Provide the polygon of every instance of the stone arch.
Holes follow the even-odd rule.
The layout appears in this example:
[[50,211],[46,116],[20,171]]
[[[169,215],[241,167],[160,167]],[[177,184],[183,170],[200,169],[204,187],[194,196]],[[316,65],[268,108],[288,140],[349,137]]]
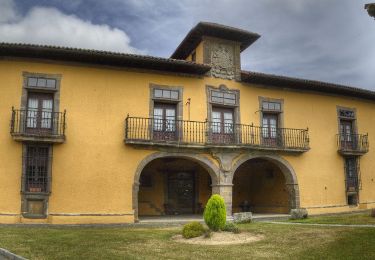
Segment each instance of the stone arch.
[[289,197],[289,205],[290,209],[296,209],[300,208],[299,186],[298,183],[297,176],[293,168],[289,162],[281,157],[276,155],[270,155],[260,154],[256,155],[245,155],[239,158],[234,164],[232,168],[231,182],[233,182],[234,175],[239,167],[244,163],[250,160],[255,159],[263,159],[273,163],[279,167],[285,178],[286,182],[286,187],[288,191]]
[[210,176],[212,181],[212,185],[215,186],[219,183],[219,168],[211,160],[204,156],[198,154],[188,153],[182,153],[174,152],[176,153],[166,152],[156,152],[145,157],[139,164],[135,172],[133,185],[132,198],[132,207],[134,211],[134,217],[135,221],[138,221],[138,195],[140,182],[140,177],[143,170],[148,164],[154,160],[161,158],[178,158],[190,160],[196,162],[206,170]]

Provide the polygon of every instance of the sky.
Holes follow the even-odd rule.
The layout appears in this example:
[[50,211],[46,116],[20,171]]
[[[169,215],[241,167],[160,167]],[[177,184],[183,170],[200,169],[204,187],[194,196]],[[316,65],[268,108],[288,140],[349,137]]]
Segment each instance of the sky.
[[373,1],[353,0],[153,0],[0,0],[0,42],[30,43],[94,49],[156,56],[168,58],[192,27],[200,21],[214,22],[240,28],[260,34],[261,38],[241,54],[242,69],[259,72],[324,81],[375,90],[375,20],[368,16],[363,4]]

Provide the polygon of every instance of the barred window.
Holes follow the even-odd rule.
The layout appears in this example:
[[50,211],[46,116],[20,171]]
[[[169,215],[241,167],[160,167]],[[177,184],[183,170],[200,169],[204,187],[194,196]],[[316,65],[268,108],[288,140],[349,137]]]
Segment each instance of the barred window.
[[50,158],[49,157],[49,146],[40,146],[28,145],[26,149],[25,162],[25,192],[48,192],[48,185],[49,177],[48,179],[49,162]]
[[28,77],[27,80],[27,86],[33,88],[41,88],[52,89],[56,89],[56,79],[45,78],[41,77]]

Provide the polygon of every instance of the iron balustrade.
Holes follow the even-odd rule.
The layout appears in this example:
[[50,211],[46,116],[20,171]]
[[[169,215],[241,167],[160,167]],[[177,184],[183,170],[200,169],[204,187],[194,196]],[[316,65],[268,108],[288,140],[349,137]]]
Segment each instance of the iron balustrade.
[[125,119],[125,139],[127,143],[144,143],[157,144],[180,145],[211,146],[220,146],[266,148],[284,150],[289,150],[305,151],[309,149],[309,144],[308,129],[277,128],[267,127],[262,127],[251,125],[222,123],[206,121],[197,121],[175,120],[155,118],[129,117]]
[[368,134],[337,134],[337,140],[338,150],[343,153],[367,153],[369,149]]
[[10,131],[11,134],[17,136],[25,136],[48,137],[59,137],[65,138],[65,123],[66,111],[62,112],[57,112],[43,111],[28,109],[21,109],[17,110],[12,107],[12,113]]

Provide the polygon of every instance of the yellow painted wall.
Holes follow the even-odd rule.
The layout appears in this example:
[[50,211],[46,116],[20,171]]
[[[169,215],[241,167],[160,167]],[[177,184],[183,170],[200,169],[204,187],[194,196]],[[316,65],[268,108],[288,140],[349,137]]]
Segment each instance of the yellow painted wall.
[[[228,88],[240,90],[241,96],[240,103],[241,123],[259,125],[258,96],[284,99],[284,126],[291,128],[309,128],[311,150],[301,155],[282,154],[293,167],[298,177],[302,207],[306,207],[310,213],[321,213],[354,210],[346,205],[343,159],[337,152],[335,136],[337,132],[337,122],[336,105],[357,108],[358,133],[369,133],[370,151],[361,158],[362,189],[360,193],[360,202],[370,208],[375,206],[375,164],[374,160],[375,128],[375,106],[374,102],[314,93],[291,91],[273,88],[268,88],[226,80],[206,77],[200,78],[138,72],[116,69],[26,61],[14,61],[0,60],[0,76],[2,80],[0,93],[0,222],[18,222],[20,211],[20,188],[22,145],[14,141],[9,133],[9,124],[12,106],[20,108],[22,85],[22,72],[62,74],[60,102],[60,109],[67,109],[66,143],[53,147],[52,191],[49,201],[48,214],[54,214],[44,221],[55,223],[91,223],[102,222],[104,217],[106,222],[133,222],[132,197],[132,188],[135,172],[139,162],[154,151],[134,148],[124,144],[124,120],[127,115],[145,117],[149,116],[149,83],[184,87],[183,102],[191,98],[190,120],[204,121],[207,116],[205,86],[226,84]],[[77,216],[80,214],[101,214],[104,216]],[[183,116],[187,119],[187,110],[185,106]],[[72,214],[58,217],[56,214]]]

